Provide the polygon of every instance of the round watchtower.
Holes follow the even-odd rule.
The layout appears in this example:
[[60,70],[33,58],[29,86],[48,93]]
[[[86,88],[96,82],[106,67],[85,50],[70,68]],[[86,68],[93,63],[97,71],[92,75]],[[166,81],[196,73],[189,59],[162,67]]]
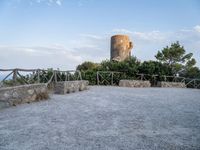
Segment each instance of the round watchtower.
[[111,37],[111,55],[110,59],[116,61],[122,61],[130,57],[131,55],[131,49],[133,48],[133,44],[132,43],[127,35],[115,35]]

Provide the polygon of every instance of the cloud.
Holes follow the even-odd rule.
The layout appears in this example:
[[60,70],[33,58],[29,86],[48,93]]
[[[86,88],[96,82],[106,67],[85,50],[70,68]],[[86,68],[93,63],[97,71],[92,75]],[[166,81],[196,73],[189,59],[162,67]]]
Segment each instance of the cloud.
[[133,32],[129,30],[125,29],[115,28],[117,29],[113,29],[112,32],[114,32],[116,34],[132,34]]
[[62,5],[62,4],[61,0],[56,0],[56,4],[60,6]]
[[61,6],[63,2],[63,0],[13,0],[13,2],[21,3],[22,2],[27,2],[31,5],[35,4],[33,3],[41,4],[54,5],[55,4],[59,6]]
[[[48,5],[57,4],[59,6],[60,6],[62,5],[62,1],[64,0],[44,0],[42,1],[48,4]],[[40,1],[41,1],[42,0],[40,0]]]
[[78,0],[78,6],[81,7],[85,5],[87,3],[92,1],[94,0]]
[[198,63],[198,66],[200,66],[200,25],[197,25],[192,28],[186,29],[181,29],[177,31],[163,32],[165,31],[151,31],[147,32],[139,31],[132,31],[128,29],[124,29],[116,28],[118,29],[113,29],[111,33],[113,33],[128,34],[133,42],[134,46],[133,51],[132,49],[132,54],[138,57],[139,59],[144,60],[155,59],[154,55],[156,54],[158,50],[160,50],[164,47],[171,44],[173,42],[179,41],[181,45],[182,45],[186,48],[187,53],[192,52]]
[[194,27],[194,30],[200,33],[200,25],[198,25]]
[[80,34],[81,37],[89,38],[94,39],[102,39],[102,37],[97,35],[89,34]]
[[75,40],[71,40],[67,45],[63,45],[58,43],[56,44],[44,46],[16,46],[0,45],[0,53],[1,51],[0,60],[1,68],[53,68],[59,68],[63,70],[75,69],[76,66],[84,61],[89,61],[100,62],[105,59],[110,57],[109,46],[109,39],[105,36],[96,35],[92,34],[80,34]]
[[8,46],[0,46],[0,53],[1,51],[0,59],[0,63],[3,68],[15,68],[19,67],[24,68],[60,68],[65,70],[69,69],[73,69],[75,68],[77,64],[81,63],[83,61],[81,57],[82,56],[77,55],[71,50],[64,47],[54,45],[52,46],[42,46],[28,47]]
[[[100,34],[96,34],[84,33],[77,36],[66,44],[65,45],[57,43],[55,44],[43,46],[38,45],[36,46],[15,46],[1,45],[0,48],[1,55],[0,56],[0,60],[1,68],[14,68],[18,67],[25,68],[59,68],[63,70],[75,69],[77,65],[85,61],[89,61],[100,62],[103,60],[110,58],[110,37],[114,34],[112,29],[112,31],[105,33]],[[154,60],[156,52],[162,49],[173,42],[179,41],[181,45],[185,46],[187,53],[192,52],[198,63],[199,68],[200,66],[200,33],[198,30],[198,25],[194,27],[187,29],[181,29],[177,31],[164,32],[162,31],[151,31],[147,32],[139,31],[132,31],[128,29],[118,30],[119,31],[130,31],[129,33],[130,38],[133,42],[134,46],[132,50],[132,54],[142,61],[147,60]],[[120,34],[125,34],[124,32]]]
[[[20,3],[24,2],[30,4],[31,6],[35,4],[44,4],[49,6],[54,5],[62,6],[65,1],[67,4],[68,0],[9,0],[12,2],[8,2],[9,5],[16,4],[16,3]],[[95,0],[71,0],[73,3],[79,7],[81,7],[85,5],[94,1]]]
[[132,36],[141,40],[149,41],[154,42],[160,41],[164,40],[167,35],[167,33],[164,34],[159,31],[152,31],[148,32],[133,32]]
[[111,31],[115,34],[126,34],[133,37],[135,40],[135,38],[138,39],[146,41],[155,41],[159,40],[159,41],[164,39],[166,37],[164,37],[165,35],[159,31],[151,31],[147,32],[133,31],[127,29],[121,28],[123,29],[117,28],[115,29],[114,29]]
[[110,44],[109,46],[110,41],[108,36],[107,35],[103,35],[85,34],[80,34],[78,38],[80,40],[72,40],[71,43],[71,48],[75,50],[73,51],[82,56],[81,57],[84,61],[88,61],[101,62],[102,60],[110,57],[109,54],[110,54],[109,50]]

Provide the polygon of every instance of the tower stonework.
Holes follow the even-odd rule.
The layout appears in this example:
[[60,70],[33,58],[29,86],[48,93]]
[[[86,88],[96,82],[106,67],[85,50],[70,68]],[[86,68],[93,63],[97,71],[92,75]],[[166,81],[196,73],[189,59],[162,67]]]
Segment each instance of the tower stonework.
[[127,35],[115,35],[111,37],[111,55],[110,60],[118,61],[122,61],[130,57],[131,55],[131,49],[133,48],[133,44],[132,43]]

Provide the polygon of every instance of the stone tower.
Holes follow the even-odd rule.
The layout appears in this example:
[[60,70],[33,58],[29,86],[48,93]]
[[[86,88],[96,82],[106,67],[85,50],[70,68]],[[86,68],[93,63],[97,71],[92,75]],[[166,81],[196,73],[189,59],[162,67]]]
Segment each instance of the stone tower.
[[132,43],[127,35],[115,35],[111,37],[111,55],[110,60],[118,61],[122,61],[130,57],[131,55],[131,49],[133,48],[133,44]]

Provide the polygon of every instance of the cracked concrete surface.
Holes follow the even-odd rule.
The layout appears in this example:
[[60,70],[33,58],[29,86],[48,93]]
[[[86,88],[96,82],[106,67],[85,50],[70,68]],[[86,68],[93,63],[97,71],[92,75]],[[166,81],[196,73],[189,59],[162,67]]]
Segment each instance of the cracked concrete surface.
[[99,87],[95,86],[86,91],[65,95],[52,95],[50,100],[20,105],[6,109],[0,110],[0,150],[42,150],[46,149],[53,150],[63,150],[67,149],[72,150],[81,150],[85,149],[90,150],[98,149],[119,150],[141,149],[148,150],[164,149],[168,150],[187,149],[200,149],[200,90],[191,89],[159,88],[133,88],[111,87]]

